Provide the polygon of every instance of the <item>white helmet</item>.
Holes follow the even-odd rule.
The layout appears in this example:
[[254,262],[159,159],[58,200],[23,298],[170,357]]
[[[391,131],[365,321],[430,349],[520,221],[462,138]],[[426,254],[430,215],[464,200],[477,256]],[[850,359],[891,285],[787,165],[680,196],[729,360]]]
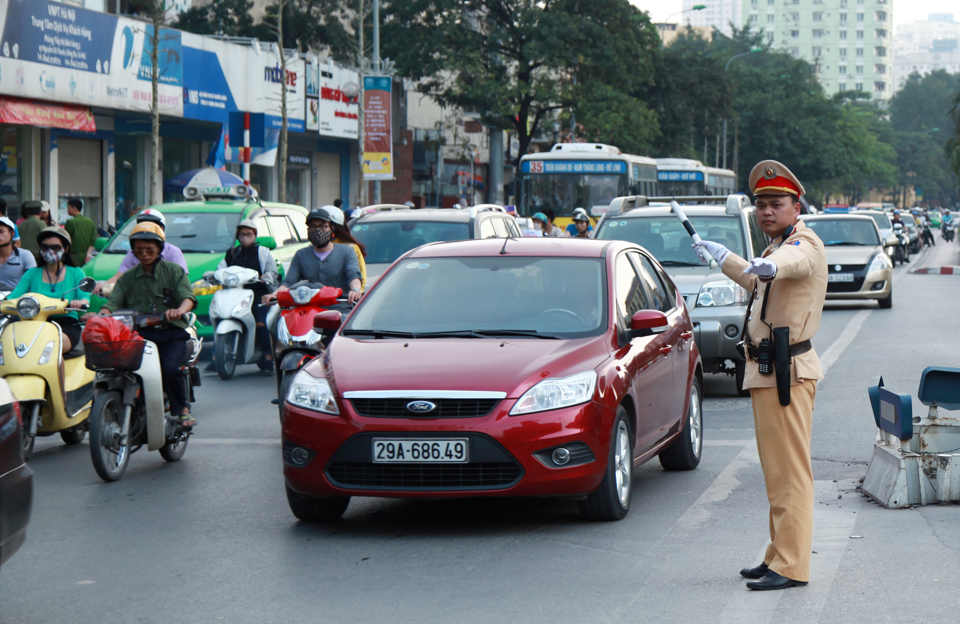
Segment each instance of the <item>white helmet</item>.
[[136,220],[137,223],[148,222],[152,222],[156,223],[165,229],[165,219],[162,213],[158,210],[150,208],[142,211],[137,215]]
[[345,226],[344,214],[342,210],[334,206],[330,205],[325,205],[320,208],[326,211],[331,218],[331,222],[337,224],[341,226]]

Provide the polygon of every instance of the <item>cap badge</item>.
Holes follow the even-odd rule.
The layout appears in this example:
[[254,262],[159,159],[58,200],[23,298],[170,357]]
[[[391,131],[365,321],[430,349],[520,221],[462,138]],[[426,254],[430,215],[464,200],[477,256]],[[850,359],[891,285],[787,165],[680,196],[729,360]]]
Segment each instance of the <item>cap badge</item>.
[[765,169],[764,175],[765,179],[769,179],[767,180],[774,179],[776,176],[776,171],[773,167],[769,167]]

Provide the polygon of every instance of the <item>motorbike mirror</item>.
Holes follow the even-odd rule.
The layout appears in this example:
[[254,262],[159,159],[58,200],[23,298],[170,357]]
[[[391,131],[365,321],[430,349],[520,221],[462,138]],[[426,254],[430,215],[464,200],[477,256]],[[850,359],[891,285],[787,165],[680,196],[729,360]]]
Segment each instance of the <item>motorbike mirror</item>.
[[319,312],[318,312],[314,318],[313,325],[314,329],[319,331],[328,330],[336,330],[340,328],[342,320],[342,316],[339,311],[331,310],[324,310]]
[[277,244],[275,239],[271,236],[261,236],[256,239],[256,243],[262,247],[272,250],[277,248]]
[[78,288],[83,292],[88,293],[92,293],[96,286],[96,282],[93,278],[85,277],[80,282]]

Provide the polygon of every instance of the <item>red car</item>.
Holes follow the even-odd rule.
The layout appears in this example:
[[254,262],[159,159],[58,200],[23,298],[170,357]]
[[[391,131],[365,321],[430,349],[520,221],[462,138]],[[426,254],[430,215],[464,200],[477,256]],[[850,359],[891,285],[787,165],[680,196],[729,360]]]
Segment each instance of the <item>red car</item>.
[[617,520],[629,512],[633,468],[657,455],[666,470],[688,470],[698,466],[702,449],[701,362],[685,303],[666,273],[643,248],[623,241],[523,238],[435,243],[418,248],[399,258],[341,326],[339,312],[323,311],[314,322],[317,330],[339,329],[326,352],[298,373],[285,398],[282,431],[285,481],[290,509],[300,520],[333,520],[344,514],[351,496],[398,497],[531,496],[579,497],[582,515],[591,519]]

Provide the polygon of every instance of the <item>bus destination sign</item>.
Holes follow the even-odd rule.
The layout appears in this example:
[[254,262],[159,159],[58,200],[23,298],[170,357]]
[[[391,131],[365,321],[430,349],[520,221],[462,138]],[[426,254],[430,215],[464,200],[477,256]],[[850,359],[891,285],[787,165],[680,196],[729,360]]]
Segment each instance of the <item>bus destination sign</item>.
[[571,173],[575,174],[586,173],[603,174],[607,173],[614,174],[627,174],[627,163],[623,161],[580,161],[566,160],[562,161],[556,160],[528,160],[521,163],[521,169],[522,173],[541,174],[552,174]]

